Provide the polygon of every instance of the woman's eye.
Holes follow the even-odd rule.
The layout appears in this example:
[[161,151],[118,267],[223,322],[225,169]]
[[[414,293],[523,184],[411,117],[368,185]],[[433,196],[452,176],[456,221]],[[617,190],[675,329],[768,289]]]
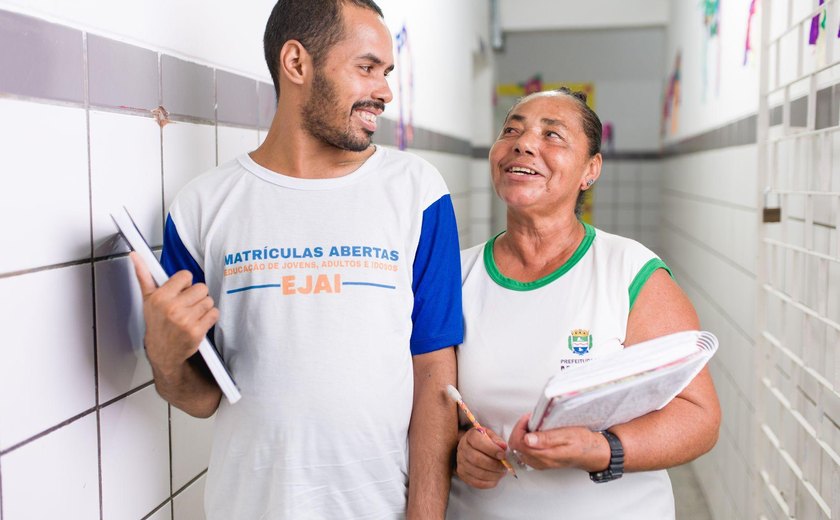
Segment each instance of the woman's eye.
[[502,133],[505,134],[510,134],[515,132],[516,130],[515,128],[511,127],[505,127]]
[[549,137],[558,139],[562,139],[562,137],[557,132],[551,131],[549,131],[545,134]]

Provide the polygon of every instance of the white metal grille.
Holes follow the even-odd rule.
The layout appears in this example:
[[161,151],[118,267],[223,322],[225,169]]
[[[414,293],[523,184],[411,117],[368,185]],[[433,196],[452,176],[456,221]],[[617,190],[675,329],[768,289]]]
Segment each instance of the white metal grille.
[[[840,0],[766,0],[762,2],[762,45],[758,134],[760,199],[763,205],[781,207],[781,221],[761,224],[758,266],[759,285],[757,326],[759,330],[756,377],[758,440],[754,453],[759,479],[755,499],[760,518],[840,519],[840,319],[840,114],[840,39],[838,35]],[[813,16],[818,16],[819,40],[810,44]],[[820,28],[825,11],[825,29]]]

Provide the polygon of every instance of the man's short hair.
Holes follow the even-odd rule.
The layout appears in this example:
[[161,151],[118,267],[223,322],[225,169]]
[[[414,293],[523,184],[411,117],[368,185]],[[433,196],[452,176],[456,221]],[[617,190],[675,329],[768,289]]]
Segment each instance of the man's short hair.
[[279,99],[279,79],[278,62],[280,50],[288,40],[298,40],[313,58],[315,66],[319,66],[330,48],[344,37],[342,10],[344,4],[352,4],[372,10],[383,18],[383,12],[373,0],[278,0],[267,22],[264,37],[264,49],[265,57],[274,85],[276,94]]

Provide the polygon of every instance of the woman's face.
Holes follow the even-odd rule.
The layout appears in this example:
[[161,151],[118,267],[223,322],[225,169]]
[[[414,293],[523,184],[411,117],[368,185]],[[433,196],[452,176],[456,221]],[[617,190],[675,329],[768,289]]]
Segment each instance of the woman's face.
[[535,214],[556,214],[566,212],[572,215],[579,190],[586,188],[587,179],[596,179],[599,172],[589,155],[588,141],[582,127],[581,116],[575,100],[564,95],[550,95],[535,97],[515,107],[509,115],[499,136],[490,151],[491,174],[495,190],[509,208],[529,211]]

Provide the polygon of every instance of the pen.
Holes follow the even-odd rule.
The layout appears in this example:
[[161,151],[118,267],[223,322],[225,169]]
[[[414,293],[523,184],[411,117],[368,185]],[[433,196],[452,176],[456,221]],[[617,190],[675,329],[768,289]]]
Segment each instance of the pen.
[[[484,428],[475,417],[464,402],[460,393],[453,385],[447,385],[447,392],[450,398],[457,403],[460,408],[474,427],[479,432],[492,441]],[[502,459],[501,462],[508,471],[517,479],[519,479],[513,467],[506,459]]]

